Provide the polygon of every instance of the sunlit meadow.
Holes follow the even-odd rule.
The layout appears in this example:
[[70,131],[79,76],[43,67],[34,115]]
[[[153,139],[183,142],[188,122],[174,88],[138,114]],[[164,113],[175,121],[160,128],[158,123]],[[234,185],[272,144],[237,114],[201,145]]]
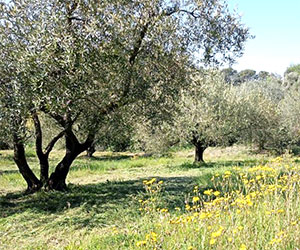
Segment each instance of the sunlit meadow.
[[153,216],[157,220],[155,224],[148,225],[148,231],[140,234],[135,247],[143,249],[236,249],[244,250],[249,249],[297,249],[300,245],[300,200],[299,196],[300,170],[299,166],[295,166],[292,161],[285,161],[279,157],[266,164],[244,169],[236,166],[230,171],[214,175],[211,180],[213,184],[213,188],[200,191],[199,186],[195,186],[193,191],[185,202],[185,208],[176,207],[177,212],[171,212],[156,205],[163,187],[163,183],[154,179],[143,182],[149,197],[144,200],[140,200],[142,216]]
[[[0,180],[2,184],[0,202],[1,209],[0,224],[0,249],[66,249],[70,250],[97,249],[162,249],[167,250],[180,249],[297,249],[300,245],[300,200],[299,196],[300,172],[299,159],[287,155],[275,158],[264,155],[251,154],[243,148],[232,148],[228,149],[211,149],[206,153],[207,165],[201,166],[192,164],[193,153],[189,150],[174,152],[168,156],[158,158],[129,154],[97,153],[95,158],[91,159],[81,157],[75,162],[69,178],[70,188],[68,192],[43,192],[24,196],[21,192],[24,186],[13,165],[10,152],[2,152]],[[30,161],[33,165],[37,160],[31,155]],[[52,157],[53,162],[56,158],[57,151]]]

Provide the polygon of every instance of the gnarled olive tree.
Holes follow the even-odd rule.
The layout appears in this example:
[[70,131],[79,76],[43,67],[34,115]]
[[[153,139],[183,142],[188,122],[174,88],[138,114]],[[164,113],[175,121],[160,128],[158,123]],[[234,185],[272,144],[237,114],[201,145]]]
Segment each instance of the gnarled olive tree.
[[[242,52],[244,42],[249,36],[248,29],[241,24],[238,15],[229,13],[226,3],[222,1],[202,0],[182,1],[146,0],[116,0],[106,1],[84,0],[14,0],[0,3],[0,98],[1,118],[0,122],[14,145],[15,161],[28,186],[28,191],[38,190],[44,185],[50,189],[62,190],[66,188],[66,178],[72,163],[77,156],[92,144],[98,131],[105,128],[105,124],[115,112],[142,112],[150,117],[171,110],[180,90],[188,86],[190,78],[187,68],[198,60],[208,63],[217,63],[223,60],[231,60]],[[31,118],[34,122],[36,141],[36,152],[40,162],[41,172],[40,179],[31,171],[24,152],[27,131],[26,123]],[[65,138],[65,155],[50,176],[48,159],[50,151],[61,136]],[[43,132],[40,117],[41,112],[54,121],[62,130],[50,140],[47,146],[43,148]]]

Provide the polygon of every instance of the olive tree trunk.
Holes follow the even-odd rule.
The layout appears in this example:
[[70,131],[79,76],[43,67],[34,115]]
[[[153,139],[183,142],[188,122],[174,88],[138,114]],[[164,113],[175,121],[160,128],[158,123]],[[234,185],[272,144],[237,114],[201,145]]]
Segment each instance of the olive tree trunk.
[[207,147],[205,146],[203,146],[203,144],[199,142],[198,142],[194,144],[195,148],[195,155],[194,162],[197,163],[204,163],[204,159],[203,156],[204,152]]
[[74,152],[67,152],[62,160],[58,164],[55,169],[55,170],[50,176],[47,183],[47,189],[50,189],[62,191],[66,190],[67,186],[66,183],[66,179],[70,169],[71,164],[72,164],[75,159],[79,154],[80,153]]
[[21,174],[25,180],[27,184],[27,188],[26,192],[32,193],[41,189],[42,185],[41,181],[39,180],[30,168],[27,162],[25,152],[24,145],[20,138],[16,135],[14,137],[14,160]]
[[68,174],[71,166],[73,162],[79,154],[87,150],[91,145],[94,139],[94,133],[89,134],[89,135],[85,142],[84,143],[80,143],[71,129],[65,131],[66,148],[66,152],[64,157],[58,164],[55,169],[55,170],[50,176],[46,185],[47,190],[48,189],[52,189],[56,190],[63,191],[67,189],[66,180]]
[[87,157],[91,157],[90,158],[94,156],[92,155],[96,152],[95,145],[93,144],[86,150],[87,156]]

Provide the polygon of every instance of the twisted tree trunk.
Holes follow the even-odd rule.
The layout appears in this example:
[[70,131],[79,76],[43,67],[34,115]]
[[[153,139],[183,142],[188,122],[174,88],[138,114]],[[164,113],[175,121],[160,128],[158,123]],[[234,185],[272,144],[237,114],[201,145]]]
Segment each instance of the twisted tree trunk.
[[52,189],[62,191],[66,190],[67,186],[66,183],[66,179],[69,172],[71,166],[73,162],[79,154],[85,151],[90,147],[93,142],[94,138],[94,133],[90,133],[84,143],[80,143],[73,132],[71,128],[67,129],[66,129],[65,133],[66,147],[66,152],[64,157],[61,162],[59,162],[55,169],[55,170],[51,175],[47,182],[46,187],[48,189]]
[[195,132],[191,141],[192,143],[195,147],[195,155],[194,162],[197,163],[204,163],[203,155],[206,148],[207,148],[206,144],[205,144],[199,139],[199,135]]
[[31,193],[37,191],[41,189],[42,185],[41,181],[37,178],[30,168],[27,162],[25,152],[24,145],[21,139],[16,135],[14,135],[14,160],[21,174],[25,180],[27,184],[27,188],[26,192]]
[[55,171],[53,172],[48,180],[46,187],[48,189],[63,191],[67,189],[66,180],[68,174],[72,163],[75,159],[80,153],[74,152],[67,152],[61,162],[59,162],[55,169]]
[[203,144],[198,142],[194,144],[195,148],[195,163],[204,163],[203,155],[205,150],[208,147],[203,146]]
[[47,183],[49,176],[49,155],[57,141],[64,135],[64,131],[61,132],[51,140],[45,150],[43,150],[43,135],[40,121],[37,112],[32,112],[32,118],[34,122],[35,130],[36,141],[35,142],[36,149],[36,153],[38,157],[40,166],[40,180],[43,186]]
[[87,156],[88,157],[90,158],[93,157],[93,154],[96,152],[95,145],[93,144],[86,150]]

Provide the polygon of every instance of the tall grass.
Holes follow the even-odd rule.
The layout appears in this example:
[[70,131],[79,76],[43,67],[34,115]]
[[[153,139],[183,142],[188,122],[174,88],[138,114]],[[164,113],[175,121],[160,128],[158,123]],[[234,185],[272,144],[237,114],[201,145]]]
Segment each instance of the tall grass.
[[[167,210],[160,207],[159,203],[155,204],[159,199],[159,195],[141,201],[141,207],[145,217],[149,218],[149,223],[143,227],[143,232],[138,234],[136,242],[129,247],[133,249],[241,249],[297,249],[300,245],[300,199],[299,195],[300,185],[300,168],[291,162],[284,162],[282,158],[277,158],[270,163],[253,167],[247,169],[235,168],[231,171],[225,171],[222,175],[218,174],[212,177],[213,188],[200,191],[199,186],[195,186],[190,199],[185,201],[185,208],[177,208],[177,212]],[[146,189],[152,193],[159,192],[163,187],[157,187],[158,183],[150,181],[146,184]],[[155,223],[150,222],[154,218]]]
[[[235,149],[212,150],[205,157],[212,160],[203,167],[192,164],[192,151],[175,152],[172,157],[155,158],[136,156],[129,154],[98,154],[92,159],[81,157],[75,161],[68,180],[70,183],[68,192],[41,192],[31,195],[23,195],[24,183],[13,165],[11,152],[1,152],[0,167],[0,241],[0,249],[66,249],[70,250],[89,249],[207,249],[297,249],[300,245],[300,204],[299,199],[300,170],[299,159],[289,158],[277,158],[267,161],[266,156],[250,155]],[[63,151],[53,155],[51,161],[53,166],[58,161]],[[37,161],[31,156],[31,163],[36,169]]]

